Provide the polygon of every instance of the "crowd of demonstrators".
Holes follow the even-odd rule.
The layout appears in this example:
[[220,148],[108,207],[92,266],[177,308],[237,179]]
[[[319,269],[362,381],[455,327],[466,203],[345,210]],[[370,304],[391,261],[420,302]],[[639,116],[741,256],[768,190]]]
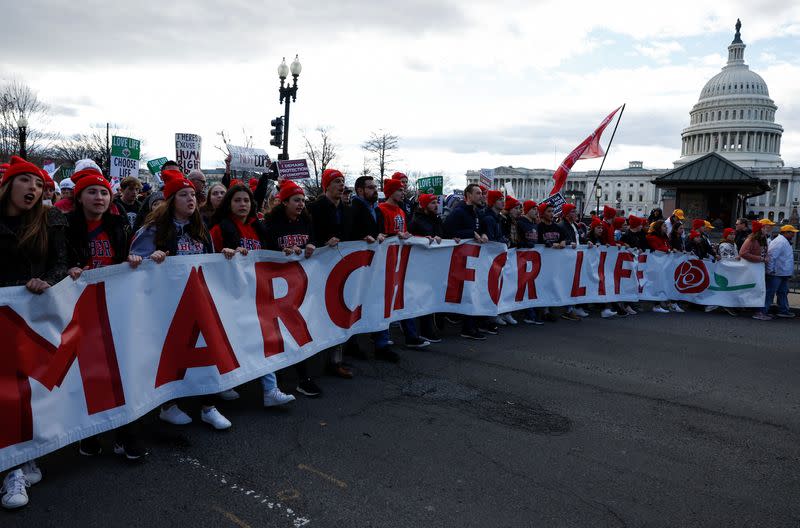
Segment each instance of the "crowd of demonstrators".
[[[442,217],[437,196],[411,193],[406,175],[398,172],[381,182],[386,200],[379,200],[379,182],[368,176],[359,177],[348,194],[342,172],[327,168],[322,175],[322,194],[308,205],[304,190],[290,179],[274,187],[264,175],[244,183],[225,175],[223,183],[209,186],[201,170],[193,170],[186,178],[173,160],[161,167],[163,189],[143,187],[137,178],[123,178],[116,194],[96,163],[90,160],[78,160],[73,176],[56,184],[46,172],[16,156],[0,172],[0,286],[25,286],[31,294],[39,294],[67,276],[76,281],[85,270],[123,263],[135,269],[145,258],[159,264],[175,256],[221,252],[227,260],[264,248],[313,259],[318,247],[336,248],[341,241],[361,241],[376,245],[390,239],[424,238],[433,246],[445,239],[478,243],[497,242],[518,249],[553,248],[566,251],[580,247],[616,246],[638,252],[683,252],[702,259],[744,260],[766,264],[766,301],[753,318],[767,321],[773,298],[777,295],[778,317],[793,317],[787,302],[788,282],[794,267],[791,243],[798,230],[787,225],[770,241],[773,222],[737,220],[735,229],[724,229],[719,245],[713,244],[706,232],[713,228],[706,220],[694,219],[688,234],[684,212],[677,208],[666,220],[658,209],[647,219],[632,215],[625,218],[608,205],[585,226],[572,203],[563,205],[558,219],[550,203],[520,202],[512,196],[474,184],[467,185],[462,201],[452,202],[447,215]],[[533,308],[492,318],[465,315],[460,321],[462,338],[480,340],[499,333],[498,326],[523,323],[540,325],[558,320],[549,308]],[[28,488],[43,477],[34,459],[11,470],[3,479],[2,506],[15,509],[28,503]],[[437,316],[430,315],[400,321],[407,348],[423,348],[442,340]],[[149,451],[139,441],[137,422],[113,430],[112,451],[128,460],[142,459]],[[198,397],[201,404],[200,420],[216,429],[230,429],[231,423],[217,407],[218,401],[238,399],[238,391],[231,389],[218,394]],[[355,336],[344,345],[325,350],[327,373],[347,379],[354,377],[351,366],[344,362],[344,351],[359,349]],[[261,377],[264,407],[286,405],[296,398],[278,388],[278,372]],[[294,365],[297,381],[295,392],[311,398],[323,394],[310,372],[309,359]],[[389,330],[372,333],[375,359],[396,363],[401,357],[393,350]],[[165,403],[158,411],[159,419],[178,426],[192,422],[178,400]],[[600,314],[602,318],[637,314],[629,303],[602,304]],[[80,441],[77,450],[88,457],[103,452],[103,434]],[[560,318],[577,321],[589,316],[588,306],[567,306]],[[684,311],[675,301],[656,303],[652,311],[663,313]],[[738,312],[725,308],[733,316]]]

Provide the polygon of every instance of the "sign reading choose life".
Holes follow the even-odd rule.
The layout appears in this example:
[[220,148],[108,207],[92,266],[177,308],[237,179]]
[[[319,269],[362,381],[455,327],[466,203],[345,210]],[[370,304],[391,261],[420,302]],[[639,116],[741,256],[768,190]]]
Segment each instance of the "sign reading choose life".
[[111,151],[111,162],[110,173],[112,185],[118,184],[121,179],[130,176],[138,176],[140,152],[140,140],[124,137],[112,136]]
[[175,133],[176,155],[176,160],[185,176],[193,169],[200,169],[201,157],[201,136],[195,134],[185,133]]

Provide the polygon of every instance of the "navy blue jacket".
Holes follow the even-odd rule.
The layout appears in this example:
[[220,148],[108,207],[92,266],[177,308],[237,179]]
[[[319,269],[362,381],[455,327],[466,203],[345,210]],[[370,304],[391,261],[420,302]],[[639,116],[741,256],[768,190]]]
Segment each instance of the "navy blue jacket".
[[461,202],[449,213],[443,223],[443,230],[445,237],[449,238],[470,239],[474,238],[476,231],[479,235],[485,233],[484,226],[479,217],[475,207],[471,205],[467,205],[466,202]]

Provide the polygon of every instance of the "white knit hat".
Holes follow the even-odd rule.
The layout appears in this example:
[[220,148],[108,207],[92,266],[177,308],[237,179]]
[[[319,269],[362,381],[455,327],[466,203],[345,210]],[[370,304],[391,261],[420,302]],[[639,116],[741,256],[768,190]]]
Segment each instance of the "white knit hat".
[[69,178],[63,178],[59,184],[61,190],[70,189],[68,190],[74,189],[75,185],[73,181]]

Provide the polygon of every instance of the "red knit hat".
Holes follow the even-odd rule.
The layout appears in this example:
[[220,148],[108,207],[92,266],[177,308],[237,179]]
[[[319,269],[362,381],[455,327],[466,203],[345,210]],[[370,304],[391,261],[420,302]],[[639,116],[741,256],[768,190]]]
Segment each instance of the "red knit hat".
[[735,229],[731,228],[726,228],[723,230],[722,237],[723,239],[727,238],[730,235],[734,233],[735,233]]
[[487,194],[488,190],[489,190],[486,186],[482,185],[478,184],[480,185],[478,185],[481,190],[483,194]]
[[74,188],[74,195],[77,199],[81,192],[90,186],[97,185],[104,187],[111,193],[112,191],[110,183],[102,175],[94,173],[96,174],[90,176],[86,175],[78,180]]
[[258,187],[259,180],[256,178],[251,178],[248,183],[250,189],[253,193],[255,192],[257,187]]
[[12,156],[7,168],[3,174],[2,179],[0,182],[0,186],[5,184],[10,181],[16,176],[22,174],[30,174],[44,178],[39,168],[35,165],[17,156]]
[[398,180],[398,181],[404,178],[408,179],[407,178],[407,177],[404,173],[400,172],[395,172],[391,177],[392,180]]
[[540,216],[543,216],[547,208],[552,208],[552,204],[545,202],[541,202],[543,203],[538,204],[537,208]]
[[643,225],[645,221],[645,219],[638,217],[634,215],[630,215],[628,218],[628,223],[631,228],[635,228],[639,227]]
[[529,211],[533,208],[539,207],[538,206],[537,202],[531,200],[526,200],[523,204],[523,214],[528,214]]
[[574,204],[567,203],[562,206],[562,212],[561,214],[562,218],[567,216],[577,208]]
[[705,226],[705,221],[701,219],[694,219],[692,222],[692,229],[695,230]]
[[590,225],[590,229],[593,229],[599,226],[601,227],[603,226],[603,222],[602,221],[598,216],[593,216]]
[[752,222],[751,227],[753,233],[755,233],[761,230],[763,226],[763,224],[757,220],[756,220]]
[[622,227],[625,223],[625,218],[623,217],[615,217],[612,222],[613,227],[616,229],[621,229]]
[[610,219],[614,218],[617,214],[617,210],[613,208],[606,205],[603,208],[603,218],[606,219]]
[[383,185],[384,193],[387,198],[394,193],[399,190],[403,190],[403,183],[398,179],[388,179],[383,181]]
[[161,178],[164,183],[164,187],[162,191],[165,199],[169,198],[181,189],[189,187],[194,189],[194,185],[190,181],[186,179],[181,171],[172,169],[168,169],[161,172]]
[[229,184],[229,188],[238,185],[244,185],[244,182],[240,179],[232,179]]
[[279,200],[282,202],[289,200],[292,196],[297,195],[301,195],[305,196],[303,189],[299,186],[292,180],[284,180],[280,185],[280,189],[278,195]]
[[519,205],[520,205],[520,203],[517,199],[512,196],[508,195],[510,196],[506,196],[504,208],[506,211],[510,211]]
[[423,209],[427,208],[427,207],[432,201],[436,200],[436,195],[432,194],[420,194],[418,199],[420,207]]
[[322,184],[322,188],[324,192],[332,181],[337,178],[342,178],[344,181],[344,176],[339,170],[333,169],[327,169],[323,171],[321,176]]
[[497,201],[503,197],[502,192],[495,190],[489,190],[487,194],[487,204],[489,207],[493,207]]
[[697,231],[693,229],[692,229],[689,234],[689,239],[694,239],[700,237],[700,233]]

